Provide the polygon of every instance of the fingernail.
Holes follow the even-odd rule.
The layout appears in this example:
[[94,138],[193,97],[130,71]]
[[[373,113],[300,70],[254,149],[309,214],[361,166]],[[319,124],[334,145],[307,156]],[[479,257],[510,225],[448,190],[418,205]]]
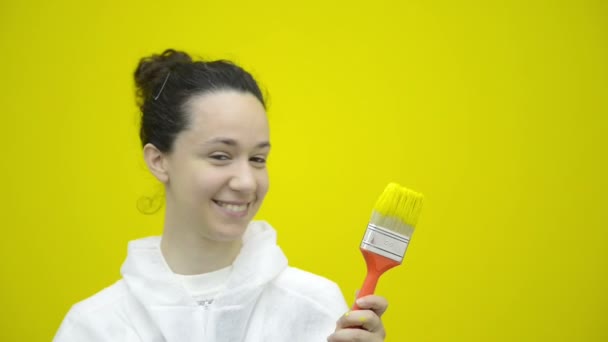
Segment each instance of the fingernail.
[[362,299],[357,299],[356,302],[357,305],[360,306],[365,304],[365,300],[361,298]]

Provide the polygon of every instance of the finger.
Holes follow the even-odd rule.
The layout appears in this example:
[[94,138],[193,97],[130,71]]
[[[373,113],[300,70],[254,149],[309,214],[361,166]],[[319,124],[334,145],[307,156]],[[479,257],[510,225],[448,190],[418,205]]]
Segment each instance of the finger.
[[381,342],[385,340],[386,334],[384,330],[380,332],[373,333],[362,329],[348,328],[350,329],[345,329],[335,332],[328,337],[327,341],[334,342],[354,342],[358,341],[365,342]]
[[359,308],[363,310],[367,309],[373,311],[380,317],[385,313],[388,307],[388,301],[383,297],[375,295],[369,295],[360,298],[356,300],[356,303]]
[[357,310],[348,312],[338,319],[336,323],[336,331],[343,329],[353,328],[357,328],[366,330],[372,332],[378,332],[384,330],[382,323],[380,319],[376,314],[376,313],[370,310]]
[[364,342],[382,342],[384,339],[384,335],[380,333],[372,333],[368,331],[359,329],[343,329],[334,333],[328,337],[327,342],[352,342],[359,341]]

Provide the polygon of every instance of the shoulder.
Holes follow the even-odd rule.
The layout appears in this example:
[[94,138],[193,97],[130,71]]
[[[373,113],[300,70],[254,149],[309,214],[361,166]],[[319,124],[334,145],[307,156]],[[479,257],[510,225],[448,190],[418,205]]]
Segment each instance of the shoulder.
[[294,298],[298,298],[312,306],[333,316],[338,316],[344,313],[347,309],[344,297],[339,287],[335,282],[323,277],[294,267],[287,267],[273,282],[273,287],[278,290]]
[[115,310],[116,304],[122,301],[127,294],[126,287],[122,279],[105,288],[92,296],[81,301],[72,306],[69,313],[73,315],[89,315],[110,310]]
[[76,341],[85,337],[91,341],[102,341],[117,336],[113,334],[120,334],[124,336],[130,328],[127,322],[126,312],[124,306],[128,292],[123,281],[120,280],[112,285],[100,291],[94,295],[72,306],[63,321],[55,337],[54,341]]

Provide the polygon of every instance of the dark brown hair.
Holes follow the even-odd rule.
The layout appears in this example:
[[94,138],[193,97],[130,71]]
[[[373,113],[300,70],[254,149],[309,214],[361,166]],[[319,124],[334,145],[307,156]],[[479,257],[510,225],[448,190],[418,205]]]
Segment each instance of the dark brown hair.
[[167,48],[161,55],[156,54],[141,59],[134,73],[137,103],[141,111],[141,120],[140,137],[142,145],[150,143],[163,152],[170,152],[177,134],[186,128],[189,122],[185,108],[186,103],[194,96],[216,91],[227,90],[234,90],[252,94],[266,107],[265,99],[252,75],[234,63],[225,60],[209,61],[194,61],[187,53]]

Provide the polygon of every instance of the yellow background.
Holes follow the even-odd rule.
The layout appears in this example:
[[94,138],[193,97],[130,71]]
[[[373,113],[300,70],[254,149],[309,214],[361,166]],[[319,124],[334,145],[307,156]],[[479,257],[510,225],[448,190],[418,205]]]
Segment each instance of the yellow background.
[[117,280],[128,240],[160,233],[162,214],[144,216],[135,208],[138,198],[154,194],[158,188],[143,166],[137,135],[138,112],[134,103],[132,74],[139,58],[172,46],[208,58],[230,58],[250,69],[269,93],[273,150],[270,163],[271,191],[260,215],[279,230],[279,241],[293,265],[328,277],[339,283],[349,303],[363,280],[364,266],[358,247],[374,201],[389,181],[398,182],[427,195],[422,215],[404,264],[383,277],[377,290],[391,302],[385,318],[389,341],[608,341],[607,123],[608,107],[608,4],[603,1],[276,1],[4,1],[0,4],[1,218],[0,261],[1,341],[50,341],[69,307]]

